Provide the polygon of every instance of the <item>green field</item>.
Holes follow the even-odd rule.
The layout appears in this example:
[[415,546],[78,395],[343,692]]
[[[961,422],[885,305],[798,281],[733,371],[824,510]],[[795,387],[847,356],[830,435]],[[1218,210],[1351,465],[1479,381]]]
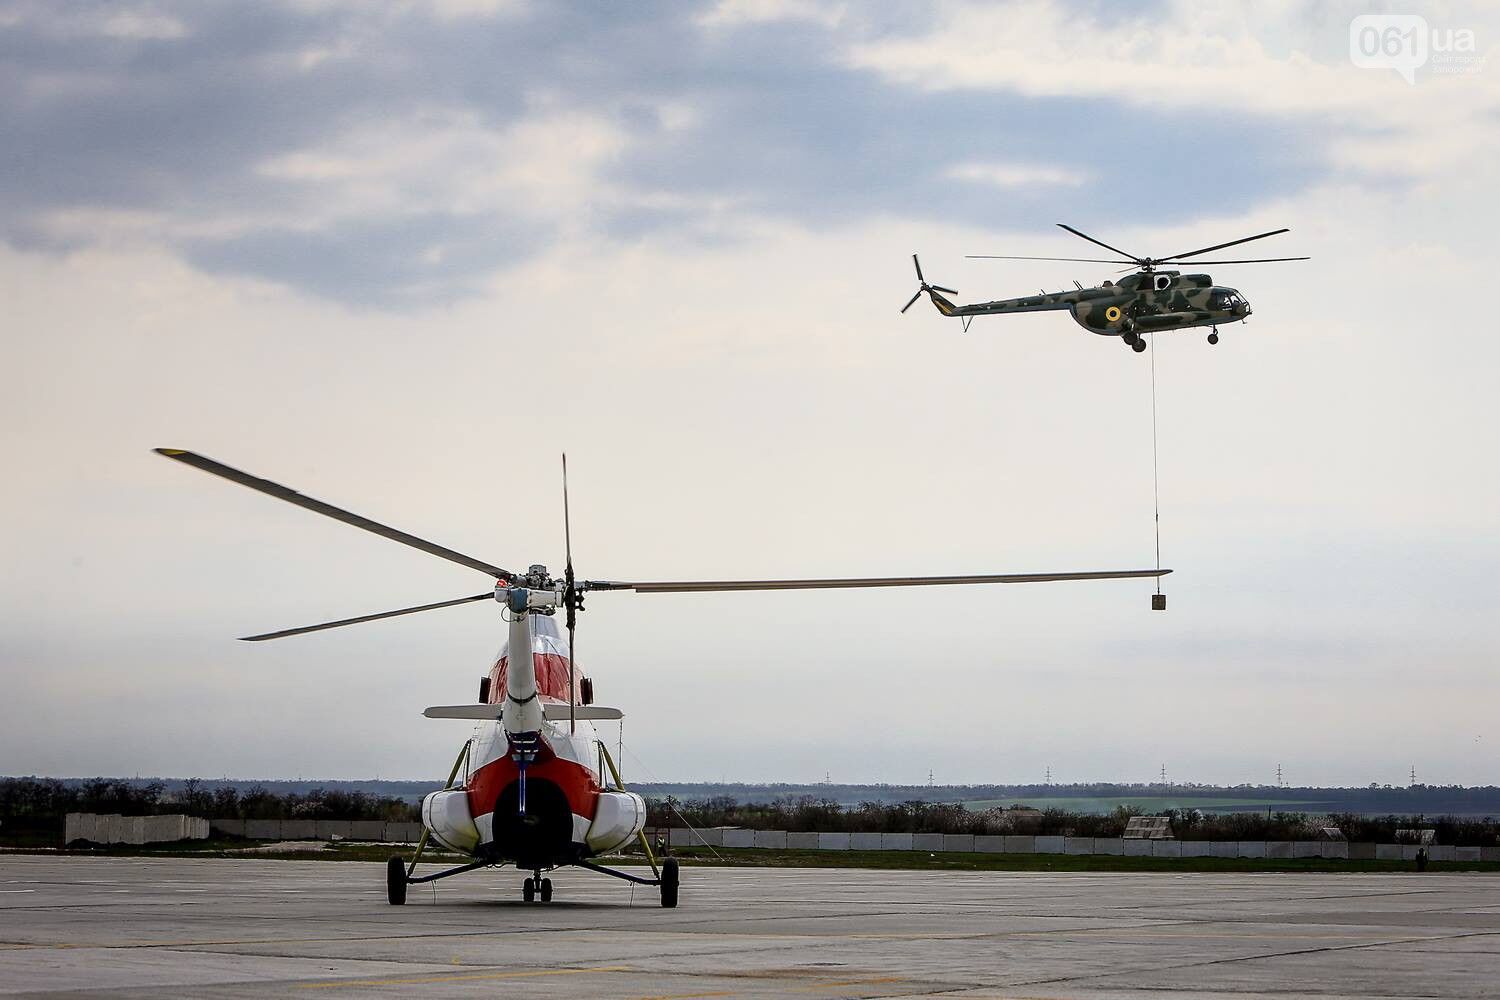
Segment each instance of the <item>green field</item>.
[[1208,812],[1238,812],[1267,810],[1316,813],[1337,805],[1331,802],[1311,802],[1304,800],[1270,800],[1264,799],[1155,796],[1132,796],[1101,798],[1058,796],[1054,797],[1012,798],[966,800],[961,804],[971,810],[978,811],[1022,805],[1043,810],[1051,808],[1080,813],[1107,814],[1122,806],[1129,806],[1146,813],[1159,813],[1169,809],[1196,809]]

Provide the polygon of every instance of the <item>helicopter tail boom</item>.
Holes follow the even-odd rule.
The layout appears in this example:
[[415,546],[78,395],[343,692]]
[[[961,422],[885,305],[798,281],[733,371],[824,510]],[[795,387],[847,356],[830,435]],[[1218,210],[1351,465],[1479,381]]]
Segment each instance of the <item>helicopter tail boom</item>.
[[935,308],[943,315],[950,317],[960,315],[962,307],[957,306],[935,290],[929,287],[927,291]]
[[507,659],[506,684],[506,695],[501,714],[502,723],[507,733],[535,733],[541,731],[544,714],[538,688],[534,657],[525,654],[533,648],[529,613],[519,613],[510,620],[507,650],[521,651]]
[[1085,293],[1077,291],[1064,291],[964,305],[956,305],[933,292],[929,292],[938,311],[945,316],[956,317],[1061,310],[1071,309],[1075,304],[1085,299]]

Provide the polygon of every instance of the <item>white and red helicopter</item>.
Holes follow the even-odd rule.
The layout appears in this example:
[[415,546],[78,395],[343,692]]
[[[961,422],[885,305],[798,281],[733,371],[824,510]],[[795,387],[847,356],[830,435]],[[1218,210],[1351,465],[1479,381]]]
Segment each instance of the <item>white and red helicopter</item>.
[[[429,882],[489,866],[512,865],[531,874],[523,883],[523,900],[550,902],[554,888],[542,872],[573,865],[634,883],[659,887],[662,907],[678,905],[679,863],[669,856],[659,863],[643,833],[647,816],[644,799],[623,787],[617,767],[591,722],[623,718],[620,710],[593,705],[593,682],[576,667],[571,654],[577,617],[588,591],[668,593],[886,587],[1144,578],[1164,576],[1170,569],[958,576],[677,582],[576,580],[572,564],[564,456],[563,487],[566,564],[561,580],[540,564],[519,574],[414,536],[185,450],[157,448],[157,454],[478,571],[496,580],[493,588],[472,596],[245,637],[245,641],[264,641],[480,601],[498,601],[508,624],[508,641],[480,685],[478,703],[427,708],[429,718],[473,720],[481,724],[459,754],[445,787],[426,796],[422,804],[423,834],[411,862],[392,856],[387,865],[388,899],[394,906],[405,902],[408,885]],[[618,850],[638,839],[654,875],[647,878],[601,865],[592,859]],[[427,875],[414,874],[429,838],[473,861]],[[560,633],[554,616],[562,608],[567,635]],[[461,768],[466,772],[464,783],[454,786]]]

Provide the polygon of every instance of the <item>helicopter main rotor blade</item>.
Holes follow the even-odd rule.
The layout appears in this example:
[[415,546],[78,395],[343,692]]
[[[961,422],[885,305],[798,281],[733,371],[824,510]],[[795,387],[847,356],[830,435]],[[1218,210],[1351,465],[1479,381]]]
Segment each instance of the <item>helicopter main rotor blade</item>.
[[1143,259],[1105,243],[1082,232],[1068,225],[1059,223],[1058,226],[1073,234],[1122,256],[1130,261],[1141,262]]
[[193,452],[177,449],[155,448],[156,453],[260,492],[450,561],[485,573],[503,580],[509,580],[513,575],[507,570],[315,499],[274,482],[256,477]]
[[1172,261],[1237,245],[1289,232],[1290,228],[1279,229],[1232,241],[1191,251],[1159,258],[1158,262]]
[[923,293],[923,289],[919,289],[899,312],[904,314],[920,297]]
[[1311,256],[1302,256],[1300,257],[1290,257],[1255,259],[1215,260],[1197,260],[1181,262],[1182,266],[1189,266],[1235,264],[1274,262],[1311,260]]
[[493,600],[495,596],[494,591],[462,598],[340,620],[244,637],[240,637],[242,641],[256,642],[309,633],[329,629],[458,605],[484,600]]
[[589,590],[632,590],[638,593],[672,593],[864,588],[1007,583],[1026,583],[1159,577],[1171,573],[1172,569],[1148,569],[1142,570],[1077,572],[1069,573],[967,575],[953,576],[921,576],[862,578],[665,582],[582,581],[579,587]]
[[969,259],[997,259],[1072,262],[1107,263],[1134,263],[1133,261],[1122,259],[1091,259],[1003,255],[964,255]]

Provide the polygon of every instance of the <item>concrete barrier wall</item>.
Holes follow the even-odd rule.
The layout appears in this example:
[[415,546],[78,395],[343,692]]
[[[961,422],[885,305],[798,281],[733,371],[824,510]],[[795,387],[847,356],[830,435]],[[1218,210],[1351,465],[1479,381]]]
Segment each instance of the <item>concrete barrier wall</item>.
[[1334,841],[1322,841],[1320,842],[1294,842],[1293,849],[1293,856],[1298,858],[1349,859],[1349,843]]
[[350,839],[352,831],[350,821],[330,820],[316,820],[314,824],[314,838],[319,840],[330,841],[337,839],[342,840]]
[[726,848],[749,848],[755,846],[755,831],[747,829],[724,829],[722,833],[722,846]]
[[170,843],[190,839],[206,839],[209,833],[209,823],[205,820],[180,814],[129,817],[113,814],[68,813],[65,817],[64,843],[78,843],[143,845],[150,843]]
[[315,820],[307,819],[283,819],[280,823],[280,838],[286,840],[310,840],[317,839],[317,824]]
[[[1414,860],[1416,845],[1346,843],[1337,841],[1272,842],[1196,841],[1045,836],[757,831],[721,828],[696,831],[676,827],[667,831],[670,847],[714,846],[769,849],[1069,854],[1169,858]],[[204,837],[209,833],[210,821],[180,816],[165,824],[166,817],[148,818],[68,814],[67,839],[100,842],[156,842],[126,839],[174,835]],[[421,833],[421,824],[318,821],[312,835],[324,840],[350,829],[351,839],[382,839],[394,843],[414,843]],[[213,820],[212,831],[258,839],[302,839],[304,821]],[[1434,844],[1428,848],[1430,861],[1500,861],[1500,847],[1462,847]]]
[[261,840],[355,840],[414,845],[420,838],[424,828],[420,822],[352,821],[330,820],[254,820],[220,819],[206,820],[184,817],[189,832],[194,828],[191,824],[199,824],[203,832],[199,834],[187,832],[185,836],[207,837],[210,831],[222,835]]
[[142,843],[160,843],[173,842],[188,839],[188,817],[180,814],[142,817]]
[[250,839],[269,840],[275,840],[280,839],[280,820],[245,820],[244,836]]
[[64,844],[82,841],[97,843],[97,814],[73,813],[66,813],[65,818],[65,829]]
[[423,831],[423,825],[418,822],[407,822],[403,823],[386,823],[384,839],[386,843],[412,844],[419,840]]

